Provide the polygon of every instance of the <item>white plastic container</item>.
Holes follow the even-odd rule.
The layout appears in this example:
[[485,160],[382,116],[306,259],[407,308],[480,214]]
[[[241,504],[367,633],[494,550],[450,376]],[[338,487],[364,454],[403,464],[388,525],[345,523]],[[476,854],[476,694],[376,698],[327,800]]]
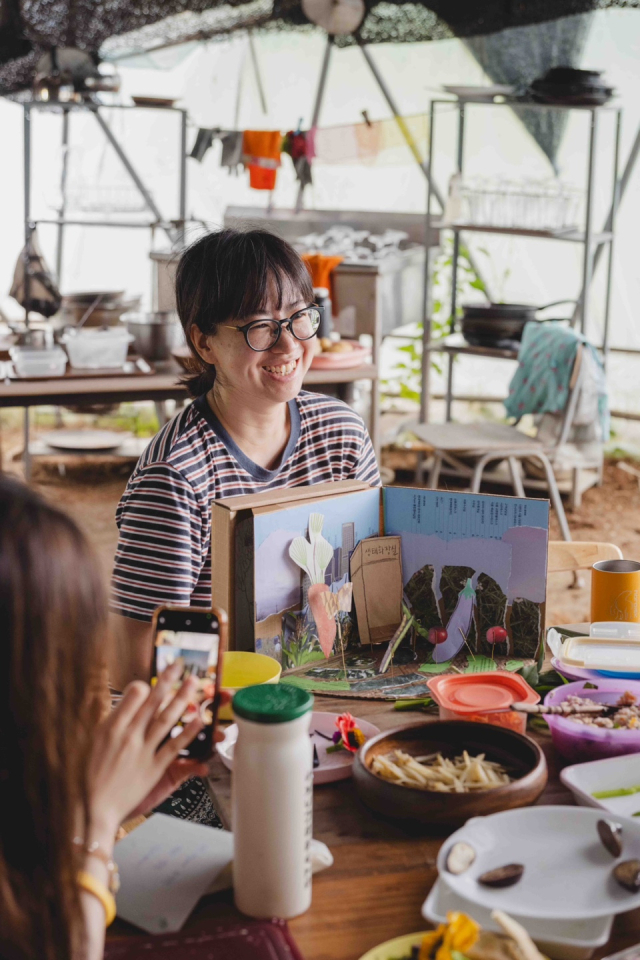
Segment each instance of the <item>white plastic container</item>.
[[238,729],[232,780],[232,823],[234,835],[234,884],[235,904],[241,912],[256,918],[292,918],[305,912],[312,902],[310,848],[312,832],[313,753],[309,732],[313,697],[305,691],[287,684],[264,684],[241,689],[234,698],[233,707]]
[[27,347],[12,347],[8,352],[13,363],[18,377],[39,378],[64,376],[66,367],[67,357],[63,349],[56,347],[42,349]]
[[88,369],[109,368],[122,368],[125,362],[129,345],[134,339],[125,327],[111,327],[107,328],[93,328],[81,329],[75,332],[67,331],[61,339],[67,351],[71,367]]

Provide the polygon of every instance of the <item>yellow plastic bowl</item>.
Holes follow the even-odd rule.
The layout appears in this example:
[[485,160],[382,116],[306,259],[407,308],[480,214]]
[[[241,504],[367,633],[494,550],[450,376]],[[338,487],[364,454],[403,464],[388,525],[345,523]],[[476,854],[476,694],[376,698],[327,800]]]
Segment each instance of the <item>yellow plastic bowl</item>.
[[[266,655],[243,651],[229,651],[224,654],[221,678],[221,688],[232,696],[241,688],[264,683],[278,683],[281,673],[281,666],[276,660]],[[233,720],[232,705],[228,704],[219,709],[219,720]]]

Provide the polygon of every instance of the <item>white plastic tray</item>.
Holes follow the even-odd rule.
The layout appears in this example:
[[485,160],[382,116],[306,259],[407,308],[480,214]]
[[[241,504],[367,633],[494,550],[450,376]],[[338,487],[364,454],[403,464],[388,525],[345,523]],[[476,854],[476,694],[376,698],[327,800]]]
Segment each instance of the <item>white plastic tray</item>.
[[[606,944],[610,936],[614,916],[609,916],[579,920],[541,920],[540,919],[513,917],[524,926],[543,953],[553,960],[588,960],[597,948]],[[433,923],[445,923],[448,911],[461,911],[475,919],[483,928],[497,932],[500,928],[491,918],[491,911],[458,896],[439,880],[437,880],[422,908],[423,917]]]
[[[582,806],[596,807],[607,811],[618,817],[629,818],[640,809],[640,792],[630,796],[602,799],[595,799],[591,793],[640,785],[640,754],[635,753],[568,766],[561,771],[560,779],[574,795],[576,802]],[[633,818],[635,823],[640,822],[640,818]]]

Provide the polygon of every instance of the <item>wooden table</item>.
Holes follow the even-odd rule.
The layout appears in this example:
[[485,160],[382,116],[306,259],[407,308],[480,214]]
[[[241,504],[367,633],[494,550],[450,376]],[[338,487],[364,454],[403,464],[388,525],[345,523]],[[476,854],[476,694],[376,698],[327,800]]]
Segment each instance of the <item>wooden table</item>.
[[[167,400],[186,401],[188,396],[185,386],[178,381],[184,370],[174,361],[154,363],[155,372],[149,375],[60,377],[38,380],[0,380],[0,408],[24,407],[24,457],[25,475],[30,479],[29,432],[29,408],[33,406],[87,406],[147,400],[160,404]],[[372,384],[372,397],[370,423],[370,432],[376,455],[379,459],[379,404],[377,387],[378,373],[375,365],[366,364],[342,370],[308,370],[304,380],[305,389],[328,385],[336,385],[341,399],[347,400],[350,385],[359,380],[370,380]],[[159,411],[161,425],[163,420]]]
[[[439,834],[402,826],[375,816],[358,799],[351,780],[316,787],[314,791],[314,837],[328,844],[334,858],[334,866],[314,876],[312,907],[306,914],[290,922],[290,928],[305,960],[357,960],[366,950],[390,938],[429,927],[419,911],[436,877],[436,857],[447,831]],[[422,722],[430,717],[419,713],[397,713],[391,703],[352,700],[315,696],[315,709],[330,712],[350,711],[384,729]],[[184,928],[196,930],[208,921],[242,917],[234,908],[231,891],[203,898]],[[541,735],[537,738],[544,750],[549,767],[549,783],[539,803],[572,804],[572,796],[559,781],[557,759],[548,736]],[[600,957],[640,941],[640,914],[640,910],[617,917],[610,944],[595,955]],[[217,757],[212,766],[210,784],[216,807],[226,826],[230,826],[230,776]],[[113,936],[137,935],[136,929],[119,921],[114,925]]]

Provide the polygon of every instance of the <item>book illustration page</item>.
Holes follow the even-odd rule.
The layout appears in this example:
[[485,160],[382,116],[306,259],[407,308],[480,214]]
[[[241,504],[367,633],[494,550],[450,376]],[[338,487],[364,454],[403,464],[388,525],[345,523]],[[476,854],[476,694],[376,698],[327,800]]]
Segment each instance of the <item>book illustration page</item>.
[[431,661],[440,664],[462,654],[472,658],[516,657],[536,658],[542,636],[546,587],[549,506],[547,501],[440,491],[422,491],[397,487],[384,490],[385,534],[401,536],[404,594],[419,636],[431,646]]
[[[353,628],[350,591],[338,592],[350,582],[349,561],[359,540],[379,534],[380,490],[372,489],[327,499],[312,506],[308,504],[256,515],[253,522],[254,552],[254,621],[255,651],[277,658],[287,670],[323,659],[334,651],[339,652],[348,644]],[[327,593],[338,594],[337,608],[332,617],[321,597]],[[315,611],[322,626],[316,623]]]

